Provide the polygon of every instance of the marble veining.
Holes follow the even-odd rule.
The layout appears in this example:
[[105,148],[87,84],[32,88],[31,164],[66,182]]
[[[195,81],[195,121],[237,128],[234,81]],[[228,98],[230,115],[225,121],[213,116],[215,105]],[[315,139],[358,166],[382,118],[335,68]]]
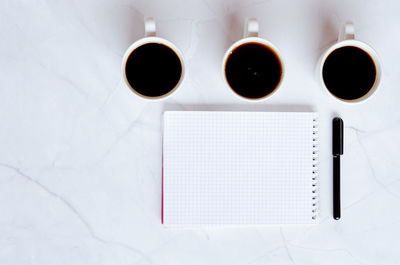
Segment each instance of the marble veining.
[[[192,0],[48,1],[21,1],[0,2],[0,82],[0,264],[14,265],[27,264],[164,264],[233,264],[328,265],[333,264],[400,265],[400,215],[398,209],[400,198],[400,112],[398,105],[400,76],[398,68],[400,31],[399,3],[395,1],[271,0]],[[320,224],[315,226],[233,228],[184,230],[164,228],[160,222],[161,198],[161,117],[164,110],[212,110],[312,111],[320,114]],[[349,19],[354,21],[357,38],[370,44],[380,56],[383,69],[382,85],[369,101],[355,105],[344,105],[329,97],[316,80],[314,72],[318,58],[325,48],[335,41],[341,24]],[[244,102],[233,95],[224,84],[221,75],[221,63],[224,52],[243,33],[243,20],[249,16],[257,17],[260,24],[260,36],[274,43],[280,50],[286,65],[286,75],[281,87],[270,99],[256,103]],[[170,99],[158,102],[143,101],[125,87],[121,79],[120,66],[123,53],[130,44],[144,35],[143,20],[144,16],[154,16],[157,23],[157,34],[173,42],[183,51],[186,67],[186,76],[182,86]],[[342,219],[334,222],[332,215],[331,118],[339,114],[345,122],[345,152],[342,158]]]

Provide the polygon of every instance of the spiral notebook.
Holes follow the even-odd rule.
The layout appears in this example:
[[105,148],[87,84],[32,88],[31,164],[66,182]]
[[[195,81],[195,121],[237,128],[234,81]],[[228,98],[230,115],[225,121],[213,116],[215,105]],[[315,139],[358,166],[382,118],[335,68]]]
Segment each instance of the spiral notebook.
[[317,113],[235,112],[172,111],[164,112],[163,154],[162,222],[167,226],[189,227],[230,225],[263,225],[312,224],[317,222],[317,179],[318,173],[317,164],[318,130]]

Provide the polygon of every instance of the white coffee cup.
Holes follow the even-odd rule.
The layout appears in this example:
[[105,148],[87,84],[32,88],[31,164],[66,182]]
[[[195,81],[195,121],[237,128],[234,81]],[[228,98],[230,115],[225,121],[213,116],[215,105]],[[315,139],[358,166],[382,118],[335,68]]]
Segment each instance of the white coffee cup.
[[[128,48],[123,57],[121,67],[121,71],[123,79],[127,87],[138,96],[145,99],[152,100],[156,100],[165,99],[173,94],[178,88],[181,85],[184,78],[185,70],[183,56],[180,50],[171,42],[165,39],[156,36],[156,25],[153,17],[149,17],[144,20],[145,32],[145,37],[140,39],[135,42]],[[150,96],[139,93],[134,87],[130,84],[126,75],[126,68],[127,62],[130,56],[135,49],[149,43],[163,44],[172,50],[176,54],[179,59],[181,66],[181,73],[179,81],[176,83],[175,87],[170,90],[166,93],[161,95],[155,96]]]
[[[226,84],[230,89],[233,93],[242,99],[253,101],[263,100],[270,97],[272,95],[277,91],[281,84],[284,76],[285,71],[284,64],[281,54],[277,47],[270,42],[262,38],[258,37],[259,28],[259,24],[255,18],[248,18],[245,23],[244,30],[243,38],[231,45],[227,50],[223,58],[222,65],[222,70],[223,78]],[[280,78],[273,90],[264,96],[255,98],[250,98],[239,94],[233,89],[229,83],[226,73],[226,64],[229,58],[232,54],[235,49],[245,44],[249,44],[254,43],[259,44],[266,47],[274,53],[278,60],[280,64],[281,72]]]
[[[317,69],[317,73],[319,81],[324,89],[328,94],[334,98],[339,100],[345,103],[358,103],[363,102],[371,97],[375,93],[381,82],[381,78],[382,72],[381,67],[380,60],[375,50],[365,43],[355,39],[355,31],[354,26],[352,22],[346,22],[343,26],[339,33],[338,41],[327,49],[322,55],[319,60]],[[323,68],[326,61],[329,55],[334,51],[338,49],[344,47],[355,47],[360,49],[368,54],[372,60],[375,66],[375,81],[372,86],[367,93],[360,97],[355,99],[344,99],[337,96],[331,93],[327,87],[324,81],[323,76]]]

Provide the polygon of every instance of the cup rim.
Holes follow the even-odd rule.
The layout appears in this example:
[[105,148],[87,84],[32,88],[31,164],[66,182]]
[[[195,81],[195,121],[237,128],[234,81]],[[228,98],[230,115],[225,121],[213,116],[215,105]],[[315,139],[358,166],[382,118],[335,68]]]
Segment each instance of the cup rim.
[[[369,45],[364,42],[357,40],[352,39],[350,40],[345,40],[337,42],[324,51],[321,57],[319,65],[319,78],[322,85],[325,91],[332,97],[344,103],[353,105],[355,104],[364,102],[372,97],[375,93],[381,82],[382,74],[382,70],[379,57],[375,50]],[[355,47],[360,49],[367,53],[371,58],[375,66],[376,71],[375,82],[371,88],[366,94],[359,98],[350,100],[341,98],[335,95],[327,88],[323,79],[323,67],[328,56],[335,50],[344,47]]]
[[[128,47],[123,56],[121,67],[121,71],[122,77],[126,85],[133,93],[142,98],[148,100],[155,101],[165,99],[169,97],[174,94],[183,81],[185,76],[185,68],[183,56],[182,52],[171,42],[163,38],[158,37],[154,36],[145,37],[140,39],[136,41]],[[126,64],[127,60],[132,52],[137,48],[150,43],[155,43],[164,45],[173,50],[178,57],[181,64],[181,74],[180,78],[175,87],[165,94],[155,97],[147,96],[140,93],[133,88],[129,83],[126,77],[126,71],[125,73]]]
[[[247,101],[253,102],[258,101],[262,101],[270,97],[275,94],[277,90],[281,87],[285,74],[285,63],[282,57],[279,49],[269,41],[265,39],[258,37],[246,37],[237,41],[230,46],[226,51],[223,58],[222,63],[222,70],[223,80],[225,81],[225,85],[229,87],[230,91],[238,97]],[[228,59],[234,49],[244,44],[248,44],[249,43],[258,43],[268,47],[276,54],[280,62],[281,66],[281,72],[282,70],[281,76],[279,82],[276,86],[273,91],[266,95],[262,97],[258,98],[249,98],[238,94],[230,85],[226,77],[226,73],[225,71],[227,59]]]

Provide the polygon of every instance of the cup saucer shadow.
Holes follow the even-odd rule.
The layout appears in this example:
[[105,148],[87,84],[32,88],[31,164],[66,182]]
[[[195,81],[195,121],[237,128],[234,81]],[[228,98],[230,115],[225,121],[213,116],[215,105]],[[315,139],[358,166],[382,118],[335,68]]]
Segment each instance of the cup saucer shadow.
[[318,51],[314,59],[315,64],[317,63],[321,55],[324,51],[326,49],[332,45],[337,41],[337,37],[339,32],[338,24],[336,20],[332,15],[332,8],[334,7],[329,7],[325,5],[316,7],[316,13],[320,22],[318,25],[321,25],[319,31],[319,38]]
[[225,34],[225,49],[227,49],[234,43],[242,38],[243,38],[243,28],[245,19],[244,18],[240,18],[236,13],[230,13],[225,17],[226,21],[226,26],[227,26]]

